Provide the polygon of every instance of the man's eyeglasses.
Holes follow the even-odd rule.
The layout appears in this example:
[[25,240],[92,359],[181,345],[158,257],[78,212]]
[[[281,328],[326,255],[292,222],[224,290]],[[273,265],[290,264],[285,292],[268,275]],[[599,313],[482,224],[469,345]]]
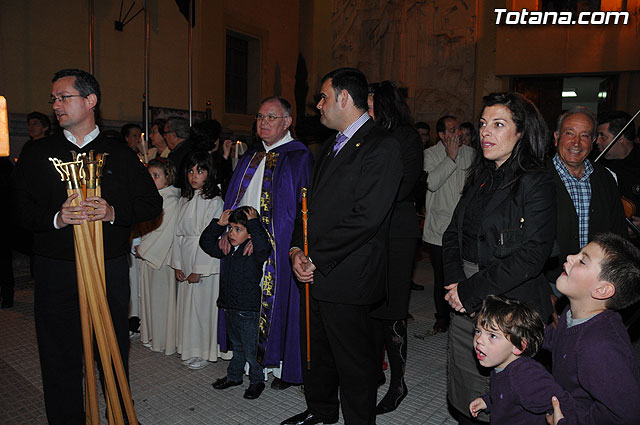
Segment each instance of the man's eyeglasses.
[[76,94],[72,95],[51,96],[50,99],[49,104],[53,104],[57,101],[62,102],[60,103],[65,103],[67,99],[74,97],[81,97],[86,98],[86,96],[83,96],[79,94]]
[[272,122],[276,120],[277,119],[287,117],[285,116],[276,116],[271,114],[265,115],[261,114],[263,113],[257,113],[255,117],[256,121],[261,121],[265,119],[269,122]]

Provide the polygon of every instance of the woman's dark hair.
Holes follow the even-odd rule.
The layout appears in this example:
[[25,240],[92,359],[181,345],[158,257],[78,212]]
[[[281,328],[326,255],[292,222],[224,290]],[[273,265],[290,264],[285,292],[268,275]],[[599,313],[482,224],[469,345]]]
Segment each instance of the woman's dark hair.
[[374,83],[369,86],[369,91],[373,96],[373,101],[375,122],[389,131],[392,131],[398,127],[404,125],[412,126],[412,121],[409,109],[402,95],[396,86],[390,81],[386,80],[380,83]]
[[211,199],[220,194],[220,189],[218,185],[218,180],[217,171],[213,163],[211,155],[205,151],[192,151],[186,158],[184,162],[183,185],[181,194],[189,200],[193,199],[194,190],[189,183],[188,176],[190,170],[195,166],[199,169],[204,170],[208,172],[207,178],[202,190],[201,196],[205,199]]
[[[494,93],[483,97],[483,108],[481,115],[485,108],[501,104],[510,110],[512,119],[516,126],[516,131],[520,136],[513,149],[510,158],[502,165],[510,169],[512,178],[504,186],[515,184],[523,173],[529,170],[543,167],[546,152],[549,144],[548,129],[545,121],[534,104],[519,93],[512,92]],[[493,170],[495,166],[494,162],[485,158],[480,150],[474,160],[468,172],[465,187],[465,191],[487,170]]]
[[177,174],[176,168],[173,163],[165,158],[158,157],[153,159],[149,161],[147,168],[157,168],[161,169],[164,173],[166,177],[168,185],[174,185],[176,180]]

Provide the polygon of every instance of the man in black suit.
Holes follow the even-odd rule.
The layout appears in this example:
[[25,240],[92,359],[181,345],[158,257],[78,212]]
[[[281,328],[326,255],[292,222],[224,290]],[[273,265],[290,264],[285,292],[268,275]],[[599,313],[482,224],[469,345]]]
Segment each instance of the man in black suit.
[[[629,124],[621,136],[602,159],[601,164],[606,167],[616,175],[616,181],[621,194],[635,206],[635,212],[630,218],[635,228],[640,228],[640,148],[635,141],[635,127],[631,115],[623,111],[612,111],[600,118],[598,122],[596,142],[600,153],[606,148],[625,125]],[[640,248],[640,239],[630,228],[629,234],[633,243]]]
[[623,208],[616,182],[611,173],[602,165],[591,162],[588,158],[596,139],[597,123],[595,115],[587,108],[579,106],[564,113],[558,120],[557,130],[554,135],[557,152],[554,157],[547,161],[547,167],[552,173],[556,189],[557,223],[556,241],[554,245],[554,251],[545,264],[544,272],[549,282],[555,287],[555,281],[563,271],[563,265],[568,255],[578,252],[598,233],[611,232],[625,237],[627,232]]
[[[307,410],[282,422],[282,424],[300,424],[335,423],[339,417],[339,393],[345,424],[374,424],[378,373],[381,366],[376,348],[374,324],[368,313],[385,298],[387,259],[386,249],[389,233],[389,218],[402,175],[402,166],[398,144],[386,131],[376,126],[367,113],[367,78],[356,68],[340,68],[324,76],[318,105],[323,125],[338,131],[337,137],[329,139],[324,145],[314,168],[309,194],[309,212],[308,227],[309,256],[305,257],[302,251],[302,225],[298,223],[292,241],[291,257],[294,273],[300,282],[311,282],[310,313],[311,368],[303,373]],[[303,357],[307,349],[302,346]]]

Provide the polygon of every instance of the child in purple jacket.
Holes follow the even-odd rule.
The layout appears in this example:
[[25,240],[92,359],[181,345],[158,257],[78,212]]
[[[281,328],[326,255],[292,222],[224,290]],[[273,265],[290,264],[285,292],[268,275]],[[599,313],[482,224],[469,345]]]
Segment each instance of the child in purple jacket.
[[490,414],[492,424],[528,425],[547,424],[545,414],[552,411],[551,396],[556,395],[569,413],[573,405],[572,401],[543,366],[532,358],[538,350],[543,340],[544,324],[536,310],[519,301],[505,297],[490,295],[483,301],[483,306],[477,316],[474,338],[474,347],[477,359],[482,366],[493,369],[490,378],[490,392],[472,401],[469,406],[471,415],[476,418],[481,409]]
[[568,392],[575,403],[575,417],[567,412],[561,399],[559,405],[567,419],[557,410],[552,423],[567,424],[595,424],[640,425],[640,368],[632,347],[628,333],[619,314],[614,311],[633,304],[640,299],[640,251],[628,241],[614,234],[608,233],[598,235],[576,255],[568,255],[563,272],[556,281],[558,290],[568,298],[569,306],[560,317],[557,328],[548,326],[545,332],[543,348],[552,350],[553,378]]

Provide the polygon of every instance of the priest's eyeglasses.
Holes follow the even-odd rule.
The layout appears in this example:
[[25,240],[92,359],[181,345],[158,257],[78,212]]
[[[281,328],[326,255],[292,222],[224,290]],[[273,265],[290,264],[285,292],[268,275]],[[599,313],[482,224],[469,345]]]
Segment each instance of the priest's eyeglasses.
[[266,119],[269,122],[273,122],[277,119],[287,117],[285,116],[276,116],[271,114],[265,115],[261,114],[263,113],[257,113],[255,117],[256,121],[260,122],[261,121]]
[[83,96],[79,94],[75,94],[73,95],[72,95],[51,96],[50,99],[49,104],[54,104],[57,100],[61,103],[65,103],[67,99],[74,97],[81,97],[86,98],[86,96]]

